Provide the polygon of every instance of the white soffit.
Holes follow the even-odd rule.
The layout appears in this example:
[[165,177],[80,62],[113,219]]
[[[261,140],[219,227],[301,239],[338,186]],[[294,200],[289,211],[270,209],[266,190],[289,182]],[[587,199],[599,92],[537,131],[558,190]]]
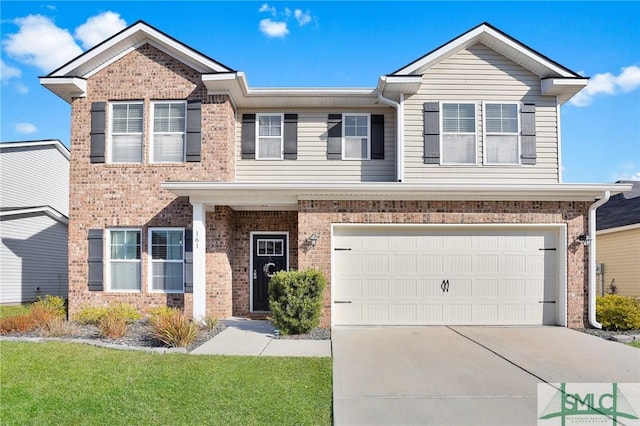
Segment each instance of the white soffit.
[[225,94],[230,96],[237,107],[242,108],[250,107],[255,108],[307,107],[311,104],[315,107],[352,107],[356,108],[369,107],[388,107],[379,103],[375,88],[268,88],[249,88],[244,72],[222,72],[224,73],[206,74],[201,75],[203,82],[210,95]]
[[563,104],[585,87],[587,86],[589,79],[587,78],[546,78],[541,80],[541,90],[543,95],[554,95],[558,97],[559,104]]
[[413,184],[389,182],[385,183],[276,183],[262,182],[250,183],[194,182],[165,182],[160,186],[178,196],[188,196],[192,202],[200,202],[211,205],[226,205],[238,210],[254,210],[258,209],[271,210],[296,210],[298,200],[389,200],[510,201],[583,201],[592,202],[605,191],[609,191],[613,194],[628,190],[632,185],[624,184],[554,184],[528,185],[468,184]]

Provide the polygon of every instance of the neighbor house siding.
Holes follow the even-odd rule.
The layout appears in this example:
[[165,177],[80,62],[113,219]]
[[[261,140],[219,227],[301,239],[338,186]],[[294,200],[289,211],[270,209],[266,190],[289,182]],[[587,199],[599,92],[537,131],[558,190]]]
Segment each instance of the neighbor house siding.
[[11,143],[0,146],[0,179],[2,186],[0,193],[0,207],[7,208],[19,208],[41,206],[49,206],[66,216],[68,212],[69,198],[69,160],[53,145],[29,146],[13,147]]
[[[606,292],[612,283],[616,286],[616,293],[625,296],[629,296],[640,297],[640,224],[636,228],[617,231],[611,230],[597,232],[596,241],[596,262],[604,265],[604,286]],[[598,276],[597,290],[598,294],[602,294],[600,276]]]
[[38,296],[53,295],[67,298],[67,225],[52,218],[43,213],[4,217],[0,225],[2,229],[2,241],[0,245],[0,256],[2,260],[2,266],[0,270],[0,304],[19,303],[34,301]]
[[[455,182],[498,183],[558,183],[558,137],[557,113],[555,97],[542,96],[540,78],[501,55],[481,44],[476,44],[451,56],[440,63],[423,71],[422,85],[418,92],[405,100],[405,182],[451,183]],[[423,163],[424,146],[423,137],[423,103],[441,101],[454,101],[476,102],[477,164],[466,166],[447,166]],[[483,101],[498,101],[536,104],[536,142],[537,160],[535,165],[515,166],[483,166]]]
[[[236,136],[236,181],[352,181],[395,181],[396,175],[395,110],[388,108],[363,108],[355,110],[342,109],[338,110],[321,109],[309,111],[303,111],[290,109],[280,110],[239,110],[237,115]],[[328,114],[349,113],[384,114],[384,160],[327,160],[327,128]],[[296,160],[258,160],[241,158],[242,114],[266,113],[267,112],[276,113],[298,114],[298,140]]]

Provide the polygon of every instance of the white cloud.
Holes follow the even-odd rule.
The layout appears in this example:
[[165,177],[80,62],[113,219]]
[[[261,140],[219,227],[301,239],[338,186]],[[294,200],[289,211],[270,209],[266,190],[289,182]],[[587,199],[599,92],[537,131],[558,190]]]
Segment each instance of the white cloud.
[[309,11],[305,12],[304,12],[300,9],[295,9],[294,14],[294,15],[300,26],[303,26],[311,22],[311,15]]
[[14,34],[9,34],[2,42],[5,52],[11,57],[20,62],[38,67],[45,72],[49,72],[82,53],[82,49],[77,45],[68,31],[58,27],[47,17],[40,15],[30,15],[26,17],[15,19],[14,23],[19,26],[19,31]]
[[29,88],[25,85],[19,82],[17,82],[14,87],[15,87],[16,92],[19,94],[24,95],[29,93]]
[[20,78],[22,74],[21,70],[6,64],[1,58],[0,61],[0,79],[3,83],[7,83],[10,79],[15,78]]
[[262,32],[269,37],[285,37],[289,32],[286,22],[273,21],[268,18],[260,21],[259,27],[261,32]]
[[82,47],[89,49],[106,39],[110,37],[127,26],[125,20],[121,18],[119,14],[114,12],[105,12],[87,19],[87,22],[79,26],[74,33],[75,37],[82,42]]
[[15,127],[15,131],[18,133],[23,134],[31,134],[37,132],[37,130],[36,126],[31,123],[25,122],[21,122],[23,123],[17,123]]
[[631,66],[622,68],[620,74],[616,76],[609,72],[595,75],[589,82],[586,87],[571,99],[571,104],[580,107],[587,106],[591,104],[596,96],[603,95],[614,95],[620,92],[629,92],[640,88],[640,67],[633,65]]
[[265,3],[260,7],[259,12],[267,12],[271,14],[271,15],[275,17],[277,15],[277,11],[275,6],[271,7],[266,3]]

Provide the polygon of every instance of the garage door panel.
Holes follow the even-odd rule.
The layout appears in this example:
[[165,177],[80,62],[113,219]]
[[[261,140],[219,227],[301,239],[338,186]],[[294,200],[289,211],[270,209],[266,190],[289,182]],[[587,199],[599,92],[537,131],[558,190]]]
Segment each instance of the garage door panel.
[[555,324],[557,310],[554,302],[558,295],[556,280],[557,251],[555,231],[528,229],[457,228],[452,230],[427,227],[348,227],[343,236],[337,227],[334,238],[334,247],[346,249],[333,251],[333,300],[351,302],[334,305],[335,324]]

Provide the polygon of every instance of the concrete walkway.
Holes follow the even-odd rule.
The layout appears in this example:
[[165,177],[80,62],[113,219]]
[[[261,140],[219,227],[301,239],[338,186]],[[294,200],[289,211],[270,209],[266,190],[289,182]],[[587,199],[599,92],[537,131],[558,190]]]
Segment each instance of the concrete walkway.
[[299,340],[274,338],[274,329],[269,321],[234,318],[222,321],[227,327],[226,329],[191,352],[191,354],[208,355],[233,355],[256,356],[280,356],[303,357],[332,357],[331,340]]

